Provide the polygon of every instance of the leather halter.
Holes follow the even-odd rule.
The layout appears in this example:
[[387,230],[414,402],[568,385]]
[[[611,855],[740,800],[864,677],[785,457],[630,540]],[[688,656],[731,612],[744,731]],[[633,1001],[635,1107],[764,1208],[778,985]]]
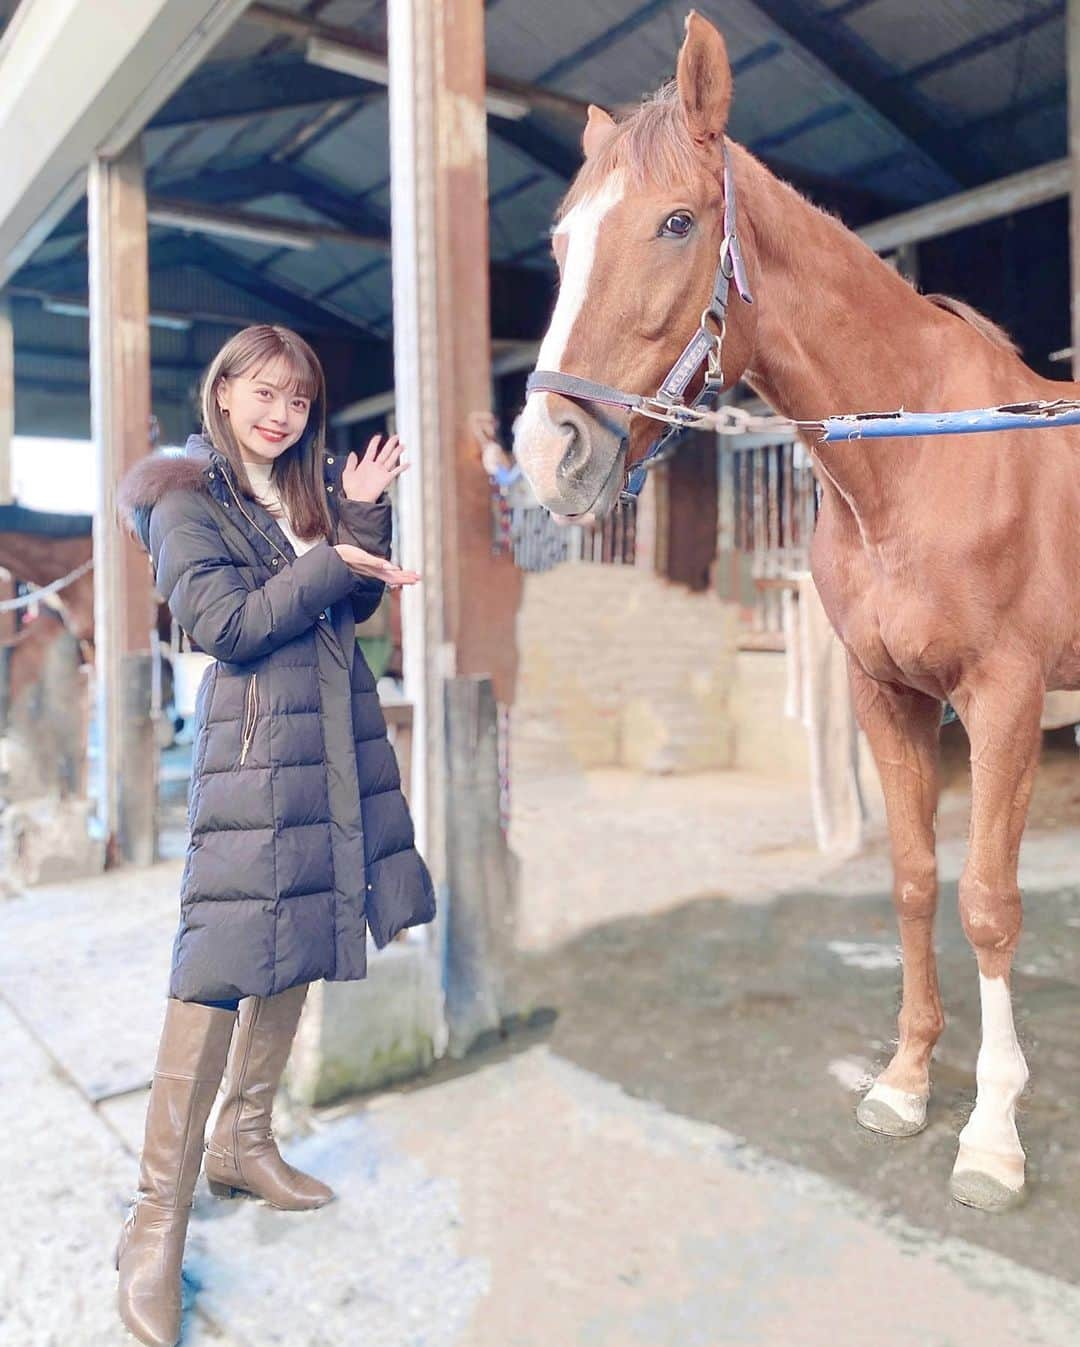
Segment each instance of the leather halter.
[[[736,194],[726,139],[723,144],[724,233],[709,306],[702,313],[698,328],[662,382],[656,394],[651,396],[634,394],[559,371],[535,370],[527,380],[526,395],[543,392],[555,393],[577,401],[621,408],[631,413],[638,412],[667,422],[669,427],[652,445],[630,472],[620,499],[635,499],[643,488],[648,470],[671,454],[669,443],[676,432],[693,424],[692,413],[723,388],[721,361],[731,281],[746,304],[753,303],[736,232]],[[703,386],[692,405],[684,402],[685,390],[704,364],[705,372]]]

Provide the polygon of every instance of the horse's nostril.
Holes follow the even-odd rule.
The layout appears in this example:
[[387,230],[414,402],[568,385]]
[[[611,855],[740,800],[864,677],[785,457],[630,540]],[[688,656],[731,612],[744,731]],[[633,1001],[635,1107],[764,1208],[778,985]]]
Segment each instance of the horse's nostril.
[[558,469],[558,476],[571,476],[583,470],[588,461],[589,451],[588,438],[578,423],[568,418],[560,423],[558,429],[565,442],[565,450]]

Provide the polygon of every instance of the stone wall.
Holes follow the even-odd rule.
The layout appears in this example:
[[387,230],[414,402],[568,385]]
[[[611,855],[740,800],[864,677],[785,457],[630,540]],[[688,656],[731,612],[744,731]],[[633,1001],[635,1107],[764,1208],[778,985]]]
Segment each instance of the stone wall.
[[513,771],[542,774],[586,767],[619,766],[655,773],[724,769],[733,765],[731,695],[735,672],[735,611],[710,592],[694,594],[641,568],[570,562],[526,579],[517,626],[520,668],[512,725]]

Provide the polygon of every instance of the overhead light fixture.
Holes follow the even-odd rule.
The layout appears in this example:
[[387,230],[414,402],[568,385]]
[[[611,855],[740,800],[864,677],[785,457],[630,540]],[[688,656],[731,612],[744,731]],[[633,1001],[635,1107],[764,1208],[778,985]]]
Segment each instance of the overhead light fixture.
[[306,60],[310,63],[329,70],[383,85],[388,85],[388,65],[386,59],[373,54],[368,54],[354,48],[320,38],[309,38],[306,49]]
[[530,104],[524,99],[511,94],[489,89],[485,96],[485,103],[488,113],[509,120],[522,120],[531,110]]
[[246,220],[237,214],[229,215],[221,213],[205,212],[178,205],[156,203],[150,205],[147,212],[148,221],[153,224],[175,228],[190,233],[203,233],[268,245],[309,251],[316,247],[318,240],[307,233],[261,220],[257,221]]
[[[42,300],[42,307],[45,311],[62,316],[89,318],[89,306],[75,302],[54,300]],[[193,320],[177,316],[156,314],[149,314],[148,321],[150,326],[175,331],[189,331],[193,324]]]
[[[384,57],[329,40],[313,37],[308,40],[306,48],[306,60],[310,63],[332,71],[386,86],[389,80],[388,64]],[[488,112],[495,116],[511,120],[519,120],[527,116],[532,107],[527,100],[511,93],[488,89],[485,95],[485,105]]]

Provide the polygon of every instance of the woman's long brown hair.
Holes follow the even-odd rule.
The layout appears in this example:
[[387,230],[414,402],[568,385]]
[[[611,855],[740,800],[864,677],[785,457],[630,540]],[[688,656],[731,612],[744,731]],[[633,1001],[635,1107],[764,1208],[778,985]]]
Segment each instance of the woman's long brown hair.
[[227,341],[208,367],[201,386],[203,434],[230,462],[243,495],[256,499],[228,419],[214,395],[220,379],[255,374],[273,362],[283,361],[289,373],[288,393],[310,399],[308,422],[302,437],[274,462],[273,480],[280,493],[290,523],[297,536],[305,540],[320,537],[333,541],[333,525],[327,502],[323,476],[323,454],[326,432],[326,393],[324,372],[314,351],[297,333],[281,325],[260,324],[247,327]]

